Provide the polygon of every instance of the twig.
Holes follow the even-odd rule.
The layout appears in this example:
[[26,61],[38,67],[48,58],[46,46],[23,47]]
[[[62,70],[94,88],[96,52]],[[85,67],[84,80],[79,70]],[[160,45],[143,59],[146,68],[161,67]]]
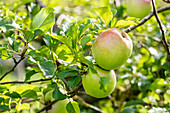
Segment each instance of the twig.
[[72,94],[77,92],[83,87],[81,82],[74,90],[68,92],[67,94]]
[[139,44],[144,48],[150,53],[150,55],[154,56],[154,54],[152,54],[148,47],[143,43],[141,42],[143,41],[139,41]]
[[159,17],[156,9],[155,2],[156,1],[152,0],[153,12],[159,25],[160,29],[162,33],[162,41],[164,45],[165,50],[166,48],[167,54],[167,61],[170,61],[170,44],[169,46],[168,42],[166,38],[166,33],[165,35],[166,30],[165,30],[160,18]]
[[25,57],[26,56],[24,56],[27,50],[27,46],[26,45],[23,51],[20,56],[22,57],[19,59],[20,60],[16,62],[17,61],[13,61],[16,63],[15,64],[12,69],[6,72],[0,79],[0,81],[6,76],[10,73],[14,71],[14,70],[17,66]]
[[88,103],[84,101],[81,97],[77,96],[75,97],[79,100],[77,101],[81,101],[78,103],[82,103],[81,104],[94,110],[101,113],[104,113],[104,111],[103,111],[99,108]]
[[10,73],[14,71],[14,70],[17,66],[25,57],[21,57],[19,61],[15,63],[14,67],[3,75],[0,79],[0,81],[6,76]]
[[26,82],[22,81],[16,81],[4,82],[0,83],[0,85],[11,84],[25,84],[23,83],[29,84],[37,82],[46,81],[51,80],[53,78],[49,78],[47,79],[42,79],[29,81]]
[[14,57],[12,58],[15,64],[17,64],[17,62],[15,58]]
[[52,102],[47,105],[37,112],[38,113],[40,113],[44,111],[45,110],[46,110],[51,106],[57,102],[59,100],[53,100]]
[[[82,83],[80,83],[75,89],[67,93],[68,94],[72,94],[67,98],[71,98],[74,97],[77,93],[82,87]],[[42,112],[42,111],[46,110],[51,106],[57,102],[59,100],[55,100],[53,101],[47,105],[37,112],[38,113]]]
[[159,37],[155,37],[145,34],[136,33],[132,34],[135,36],[139,36],[144,37],[153,38],[154,41],[161,42],[161,39],[157,38]]
[[[154,14],[152,11],[150,14],[149,14],[141,20],[138,24],[139,25],[135,25],[128,27],[130,28],[128,28],[123,31],[127,33],[133,30],[142,25],[151,18]],[[157,10],[158,13],[168,10],[170,10],[170,5],[168,6],[162,7]]]

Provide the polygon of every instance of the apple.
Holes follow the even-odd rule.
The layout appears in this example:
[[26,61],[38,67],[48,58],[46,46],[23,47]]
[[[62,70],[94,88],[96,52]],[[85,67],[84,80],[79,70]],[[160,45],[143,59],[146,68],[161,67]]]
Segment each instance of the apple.
[[[97,73],[93,73],[90,68],[89,71],[87,75],[83,75],[82,78],[82,82],[84,89],[88,95],[89,94],[91,96],[98,98],[102,98],[106,97],[112,93],[115,88],[116,84],[116,76],[114,71],[113,70],[107,71],[109,70],[104,70],[96,66],[94,66],[94,69],[96,69]],[[100,82],[100,77],[108,77],[110,78],[110,82],[107,86],[107,89],[105,90],[101,89],[100,86],[99,80]]]
[[110,29],[108,29],[100,34],[95,40],[92,46],[92,54],[97,64],[102,68],[108,70],[116,69],[123,65],[127,60],[130,56],[132,51],[132,47],[133,47],[132,41],[128,34],[118,29],[114,28]]
[[54,100],[52,96],[53,90],[49,91],[44,95],[40,98],[40,102],[43,103],[44,103]]
[[51,110],[49,110],[49,113],[68,113],[66,107],[69,102],[69,99],[63,99],[65,100],[60,100],[58,101],[53,105]]
[[49,110],[49,113],[70,113],[68,112],[67,112],[67,108],[66,108],[68,103],[71,102],[72,106],[75,110],[75,113],[80,113],[80,109],[78,103],[74,101],[71,99],[67,99],[69,98],[66,99],[57,101],[57,102],[53,105],[51,110]]
[[127,11],[128,15],[134,17],[138,18],[142,18],[146,16],[150,13],[151,9],[151,0],[127,0]]

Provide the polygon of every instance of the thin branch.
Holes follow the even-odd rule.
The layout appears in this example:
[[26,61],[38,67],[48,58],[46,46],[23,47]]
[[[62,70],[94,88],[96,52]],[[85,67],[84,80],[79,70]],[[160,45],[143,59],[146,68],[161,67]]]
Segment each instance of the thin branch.
[[78,100],[80,104],[81,102],[81,104],[94,110],[101,113],[104,113],[104,111],[103,111],[99,108],[88,103],[84,101],[81,97],[77,96],[76,97]]
[[38,113],[40,113],[44,111],[45,110],[46,110],[51,106],[57,102],[59,100],[53,100],[52,102],[47,105],[37,112]]
[[152,53],[147,46],[143,43],[141,42],[143,41],[139,41],[139,43],[141,46],[142,47],[146,49],[150,54],[150,55],[155,56],[153,53],[152,55]]
[[[149,14],[141,20],[138,24],[139,25],[135,25],[128,27],[130,28],[128,28],[123,31],[127,33],[133,30],[142,25],[151,18],[154,14],[152,11],[150,14]],[[162,7],[157,10],[158,13],[168,10],[170,10],[170,5],[168,6]]]
[[16,81],[4,82],[0,83],[0,85],[11,84],[25,84],[23,83],[29,84],[37,82],[46,81],[51,80],[53,78],[49,78],[47,79],[42,79],[29,81],[26,82],[22,81]]
[[17,66],[25,57],[21,57],[19,61],[15,63],[14,67],[10,70],[5,73],[0,79],[0,81],[6,76],[10,73],[14,71],[14,70]]
[[[71,98],[74,97],[77,93],[82,87],[82,83],[80,83],[75,89],[67,93],[68,94],[72,94],[67,98]],[[58,101],[59,100],[55,100],[53,101],[47,105],[37,112],[38,113],[39,113],[45,110],[49,110],[47,109]]]
[[144,37],[153,38],[154,41],[161,42],[161,39],[157,38],[159,37],[154,37],[147,34],[134,33],[133,35],[135,36],[139,36]]
[[67,94],[73,94],[77,92],[83,87],[81,82],[74,90],[68,92]]
[[12,58],[15,64],[17,64],[17,62],[15,58],[14,57]]
[[19,59],[20,60],[16,62],[17,61],[13,61],[16,63],[15,64],[12,69],[6,72],[0,79],[0,81],[6,76],[10,73],[14,71],[14,70],[17,66],[25,57],[26,56],[24,56],[27,50],[27,46],[26,45],[23,51],[20,56],[22,57]]
[[164,45],[165,50],[166,48],[167,54],[167,61],[170,61],[170,44],[169,46],[168,42],[166,38],[166,33],[165,35],[166,29],[165,30],[164,26],[161,21],[161,20],[158,15],[157,10],[155,5],[155,1],[153,0],[152,0],[153,12],[159,25],[160,29],[162,33],[162,41]]

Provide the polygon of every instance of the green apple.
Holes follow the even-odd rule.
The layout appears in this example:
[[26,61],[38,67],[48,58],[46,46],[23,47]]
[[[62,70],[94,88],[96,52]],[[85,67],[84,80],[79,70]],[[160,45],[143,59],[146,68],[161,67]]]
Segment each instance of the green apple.
[[151,9],[151,0],[127,0],[127,11],[128,15],[134,17],[138,18],[142,18],[146,16],[150,13]]
[[40,98],[40,102],[43,103],[44,103],[54,100],[52,96],[53,90],[49,91],[44,95]]
[[74,101],[73,100],[69,101],[70,99],[67,98],[67,99],[57,101],[54,105],[53,105],[51,110],[49,110],[49,113],[70,113],[68,112],[67,111],[67,104],[70,102],[72,106],[75,111],[75,113],[80,113],[80,109],[78,103]]
[[108,29],[100,34],[95,40],[92,46],[92,54],[97,64],[102,68],[108,70],[116,69],[123,65],[128,59],[130,56],[132,51],[132,47],[133,47],[132,41],[129,36],[129,35],[122,31],[118,29],[114,28],[110,29]]
[[[106,97],[112,93],[115,88],[116,84],[116,76],[113,70],[107,71],[108,70],[104,70],[96,66],[93,67],[96,69],[97,73],[92,73],[91,68],[89,71],[87,75],[83,75],[82,78],[82,82],[84,89],[88,95],[89,94],[91,96],[98,98],[102,98]],[[100,86],[100,82],[99,84],[100,78],[101,77],[109,77],[110,82],[107,86],[107,89],[105,90],[101,89]]]
[[69,102],[69,99],[63,99],[65,100],[60,100],[58,101],[53,105],[51,110],[49,110],[49,113],[68,113],[66,107]]

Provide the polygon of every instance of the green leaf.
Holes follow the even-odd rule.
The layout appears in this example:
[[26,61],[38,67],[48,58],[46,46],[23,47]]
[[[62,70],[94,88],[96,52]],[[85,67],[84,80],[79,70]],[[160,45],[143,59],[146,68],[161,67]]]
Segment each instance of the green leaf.
[[4,102],[4,98],[1,98],[0,96],[0,103]]
[[38,97],[36,92],[33,90],[28,90],[24,91],[22,94],[21,92],[21,97],[25,97],[30,98],[37,99],[37,97]]
[[0,86],[0,93],[1,93],[5,90],[9,91],[9,89],[5,86]]
[[117,10],[116,9],[111,9],[111,11],[114,17],[115,14],[116,16]]
[[61,93],[57,86],[56,86],[53,92],[53,98],[57,100],[63,100],[67,98],[68,96],[64,94]]
[[69,76],[77,76],[79,71],[75,70],[61,70],[57,72],[56,75],[57,78],[62,79]]
[[[28,63],[33,64],[37,64],[40,69],[43,73],[44,75],[51,76],[53,75],[55,70],[55,66],[51,60],[46,60],[48,59],[38,56],[40,57],[36,56],[30,56],[28,59]],[[31,53],[28,54],[32,54],[39,55],[35,52],[37,51],[34,51]]]
[[107,26],[112,19],[113,18],[113,14],[109,7],[100,7],[98,8],[93,8],[97,11],[95,13],[97,14],[106,25]]
[[129,108],[125,108],[122,112],[123,113],[136,113],[134,112],[138,109],[135,107],[127,107]]
[[55,65],[51,62],[53,61],[48,60],[44,59],[46,60],[39,60],[39,61],[38,65],[41,70],[42,71],[44,75],[52,76],[53,75],[55,70]]
[[21,0],[17,2],[15,2],[14,7],[14,11],[18,8],[22,6],[23,5],[24,5],[28,3],[34,2],[34,0]]
[[54,9],[50,8],[42,8],[38,14],[34,17],[32,23],[31,21],[30,29],[34,31],[34,30],[39,29],[43,31],[46,31],[54,25],[55,21],[55,16],[53,12],[54,12]]
[[88,27],[89,28],[93,25],[90,23],[92,23],[90,19],[88,19],[86,23],[87,24],[80,24],[79,26],[80,34],[79,32],[79,37],[80,37],[84,34],[87,29],[88,31]]
[[94,67],[92,61],[90,61],[84,57],[85,56],[81,53],[79,53],[79,60],[83,63],[89,66],[91,70],[91,72],[95,74],[96,73],[98,72],[94,69]]
[[72,77],[68,80],[67,84],[69,88],[70,87],[74,89],[75,87],[76,89],[76,87],[81,80],[81,76],[74,76],[76,77]]
[[26,81],[30,80],[31,76],[32,76],[37,73],[35,70],[32,70],[26,73],[24,82],[28,82]]
[[31,21],[35,16],[40,10],[40,6],[37,4],[31,3],[31,7],[30,5],[31,9],[30,8],[31,16]]
[[151,84],[150,89],[154,91],[156,91],[156,89],[160,89],[161,88],[165,85],[164,80],[163,78],[156,78],[158,79],[154,79],[156,80]]
[[49,50],[56,51],[57,48],[59,44],[59,40],[56,39],[51,37],[52,36],[46,35],[45,34],[43,39],[46,44],[46,45],[51,49]]
[[81,40],[81,45],[83,49],[86,45],[91,39],[91,37],[87,35],[88,36],[84,36]]
[[16,92],[8,92],[4,94],[7,96],[8,96],[13,99],[16,98],[21,98],[21,96]]
[[120,20],[116,23],[116,27],[118,27],[119,28],[128,26],[132,25],[136,25],[138,24],[130,20]]
[[21,43],[22,42],[17,42],[14,36],[8,38],[9,42],[9,44],[13,50],[18,52],[19,46]]
[[166,94],[165,92],[163,96],[164,98],[164,103],[168,104],[169,102],[170,104],[170,92],[169,94],[167,90]]
[[72,53],[73,51],[72,44],[72,40],[70,38],[62,36],[54,35],[49,35],[52,37],[58,40],[67,45],[67,46],[71,51]]
[[34,35],[32,31],[26,30],[23,31],[24,35],[24,38],[28,41],[32,41],[34,39]]
[[3,17],[5,18],[0,18],[0,30],[4,31],[2,32],[8,32],[6,31],[12,30],[16,28],[20,28],[20,26],[14,22],[12,18],[8,17]]
[[66,34],[68,40],[70,38],[72,42],[72,48],[75,49],[76,49],[77,42],[76,44],[78,37],[78,27],[77,23],[74,23],[70,24],[70,25]]
[[0,105],[0,111],[5,111],[10,110],[9,106],[5,105]]
[[128,101],[125,105],[125,107],[133,105],[139,105],[143,103],[144,103],[144,101],[140,99],[136,99],[138,100],[134,100]]
[[4,60],[6,60],[10,58],[10,57],[7,52],[7,50],[1,50],[0,53],[0,58]]
[[37,37],[38,36],[43,35],[43,31],[39,29],[35,29],[37,30],[34,30],[34,38],[33,39]]
[[80,113],[80,109],[78,103],[74,101],[71,101],[67,104],[66,108],[68,113]]
[[14,20],[15,20],[15,14],[11,11],[8,9],[6,11],[6,17],[8,17]]
[[20,103],[16,105],[16,109],[18,112],[22,110],[26,110],[24,109],[29,110],[30,109],[30,105],[27,103],[20,104]]
[[110,83],[110,77],[100,77],[100,82],[99,80],[100,85],[100,89],[104,90],[105,92],[107,90]]

